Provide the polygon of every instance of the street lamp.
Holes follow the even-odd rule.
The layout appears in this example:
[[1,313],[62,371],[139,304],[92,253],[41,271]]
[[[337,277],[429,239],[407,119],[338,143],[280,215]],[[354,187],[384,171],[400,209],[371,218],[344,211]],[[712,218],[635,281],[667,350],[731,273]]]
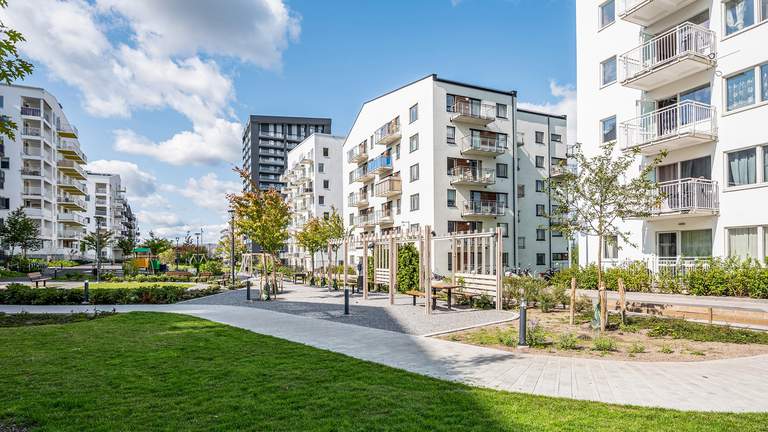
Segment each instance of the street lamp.
[[99,283],[100,281],[100,247],[99,247],[101,220],[100,218],[96,218],[95,248],[96,256],[96,282]]
[[179,259],[178,254],[179,242],[179,238],[177,235],[175,238],[176,244],[175,253],[175,257],[176,271],[180,270],[179,269]]
[[231,208],[228,211],[230,218],[230,239],[231,243],[230,252],[230,260],[231,274],[233,289],[236,288],[235,279],[235,235],[234,230],[235,210]]

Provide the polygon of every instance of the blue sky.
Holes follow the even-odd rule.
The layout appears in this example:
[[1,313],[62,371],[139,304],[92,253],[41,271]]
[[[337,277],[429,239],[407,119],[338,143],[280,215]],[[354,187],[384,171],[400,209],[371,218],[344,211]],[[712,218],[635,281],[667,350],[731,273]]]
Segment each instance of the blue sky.
[[217,232],[223,223],[226,206],[224,194],[240,184],[230,168],[239,162],[241,125],[249,114],[319,116],[332,118],[334,134],[345,135],[364,101],[432,72],[449,79],[516,91],[529,107],[572,114],[575,107],[575,2],[570,0],[435,0],[406,1],[230,0],[223,3],[211,0],[69,0],[13,0],[0,19],[22,31],[29,40],[22,52],[36,64],[35,74],[25,84],[44,87],[59,98],[69,118],[80,129],[80,141],[95,169],[119,171],[126,180],[130,200],[139,214],[143,235],[152,230],[166,236],[203,227],[206,232]]

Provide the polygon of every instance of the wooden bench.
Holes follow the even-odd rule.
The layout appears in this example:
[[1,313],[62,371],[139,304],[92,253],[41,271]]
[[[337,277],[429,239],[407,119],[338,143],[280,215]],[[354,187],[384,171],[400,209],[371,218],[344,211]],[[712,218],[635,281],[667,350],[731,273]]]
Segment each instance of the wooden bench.
[[35,287],[38,288],[39,286],[39,282],[43,282],[43,286],[46,287],[46,281],[50,280],[50,278],[44,277],[43,276],[41,272],[30,272],[32,273],[27,273],[27,277],[28,277],[30,281],[35,283]]
[[425,293],[421,291],[418,291],[413,290],[405,292],[406,295],[409,295],[413,297],[413,305],[416,306],[416,301],[417,297],[425,297]]
[[197,274],[198,278],[205,278],[206,281],[213,277],[213,273],[211,272],[201,272]]
[[457,298],[465,299],[469,301],[469,306],[472,307],[474,306],[474,300],[484,294],[481,294],[464,291],[457,291],[455,294]]
[[169,271],[165,273],[168,276],[189,277],[191,277],[192,273],[185,271]]

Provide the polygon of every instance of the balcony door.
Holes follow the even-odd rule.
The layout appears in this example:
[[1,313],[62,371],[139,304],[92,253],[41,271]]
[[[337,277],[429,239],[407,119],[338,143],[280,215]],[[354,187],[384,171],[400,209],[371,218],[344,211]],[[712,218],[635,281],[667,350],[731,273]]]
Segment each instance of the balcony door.
[[677,248],[677,244],[678,236],[676,232],[663,232],[657,234],[657,253],[658,257],[663,258],[668,258],[677,257],[678,253]]
[[668,135],[676,133],[678,121],[678,111],[675,107],[678,102],[678,97],[676,95],[669,98],[656,101],[657,114],[656,118],[658,133],[658,137],[664,137]]

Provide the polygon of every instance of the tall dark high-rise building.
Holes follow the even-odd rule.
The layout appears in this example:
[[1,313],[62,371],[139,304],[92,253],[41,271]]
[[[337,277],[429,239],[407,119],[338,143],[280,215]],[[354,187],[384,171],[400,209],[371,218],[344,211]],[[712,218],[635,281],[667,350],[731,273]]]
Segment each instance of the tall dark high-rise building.
[[262,189],[274,188],[281,189],[284,185],[280,178],[286,168],[287,153],[307,137],[316,132],[331,134],[331,119],[325,118],[292,117],[278,116],[251,115],[245,127],[242,151],[243,167],[248,170],[255,185]]

